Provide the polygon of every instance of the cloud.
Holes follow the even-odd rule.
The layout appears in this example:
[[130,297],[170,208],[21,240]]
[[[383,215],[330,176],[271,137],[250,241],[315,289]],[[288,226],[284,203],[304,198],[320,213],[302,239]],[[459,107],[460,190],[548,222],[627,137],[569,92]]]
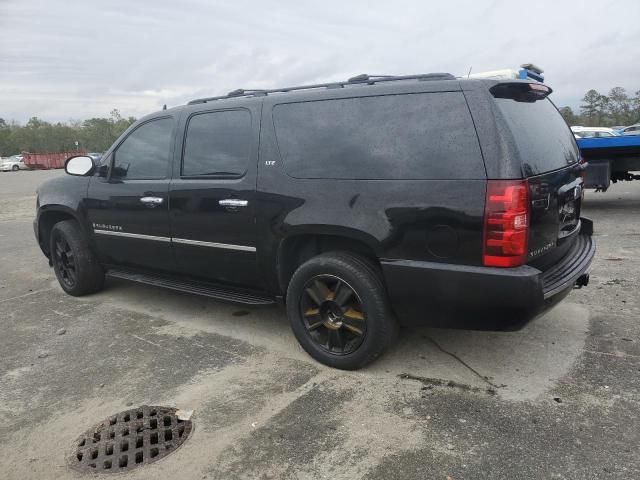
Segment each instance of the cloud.
[[515,67],[524,62],[533,62],[543,67],[557,103],[576,105],[590,87],[605,92],[617,85],[634,92],[640,88],[636,46],[640,41],[640,2],[630,0],[617,2],[615,8],[601,8],[601,2],[574,2],[452,1],[436,5],[418,1],[373,2],[336,0],[314,1],[165,1],[0,0],[0,117],[23,121],[34,115],[51,120],[107,115],[112,108],[117,108],[125,115],[141,116],[166,104],[173,106],[199,96],[223,94],[237,88],[264,88],[342,79],[359,73],[400,74],[446,71],[460,75],[472,68],[474,72]]

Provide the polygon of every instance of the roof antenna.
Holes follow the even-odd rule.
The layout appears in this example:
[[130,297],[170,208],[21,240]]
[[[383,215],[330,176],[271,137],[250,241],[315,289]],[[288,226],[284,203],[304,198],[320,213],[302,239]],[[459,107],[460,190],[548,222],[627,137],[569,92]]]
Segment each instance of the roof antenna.
[[167,106],[168,105],[164,104],[162,110],[167,110]]
[[469,69],[468,73],[467,78],[469,78],[472,70],[472,65]]

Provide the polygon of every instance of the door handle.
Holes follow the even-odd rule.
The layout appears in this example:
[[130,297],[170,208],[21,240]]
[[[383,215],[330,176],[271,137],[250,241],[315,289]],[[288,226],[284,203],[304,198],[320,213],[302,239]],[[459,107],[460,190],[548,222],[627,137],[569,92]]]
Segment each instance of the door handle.
[[226,207],[245,207],[249,204],[247,200],[235,199],[222,199],[224,200],[219,200],[219,205]]
[[162,204],[164,199],[160,197],[156,197],[146,196],[140,198],[140,202],[144,204],[144,205],[148,207],[153,208],[158,205]]

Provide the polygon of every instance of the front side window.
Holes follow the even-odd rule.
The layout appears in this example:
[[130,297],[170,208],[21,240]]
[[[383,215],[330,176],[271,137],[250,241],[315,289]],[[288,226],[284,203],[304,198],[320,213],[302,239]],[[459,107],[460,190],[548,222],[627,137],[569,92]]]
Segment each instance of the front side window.
[[251,153],[252,143],[251,114],[246,110],[231,110],[197,114],[190,118],[187,127],[181,176],[228,176],[237,177],[241,176],[246,172]]
[[125,179],[161,179],[167,177],[168,166],[173,129],[173,118],[162,118],[145,123],[133,131],[115,151],[114,157],[113,177]]

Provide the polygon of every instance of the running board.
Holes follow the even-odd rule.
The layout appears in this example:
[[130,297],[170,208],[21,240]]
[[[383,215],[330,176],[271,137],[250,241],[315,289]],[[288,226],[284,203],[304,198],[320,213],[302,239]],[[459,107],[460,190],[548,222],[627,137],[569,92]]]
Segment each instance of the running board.
[[200,282],[194,282],[174,279],[162,276],[117,269],[109,269],[105,274],[111,277],[165,288],[182,292],[189,293],[212,298],[219,300],[248,305],[265,305],[277,303],[273,299],[246,292],[234,290],[219,286]]

